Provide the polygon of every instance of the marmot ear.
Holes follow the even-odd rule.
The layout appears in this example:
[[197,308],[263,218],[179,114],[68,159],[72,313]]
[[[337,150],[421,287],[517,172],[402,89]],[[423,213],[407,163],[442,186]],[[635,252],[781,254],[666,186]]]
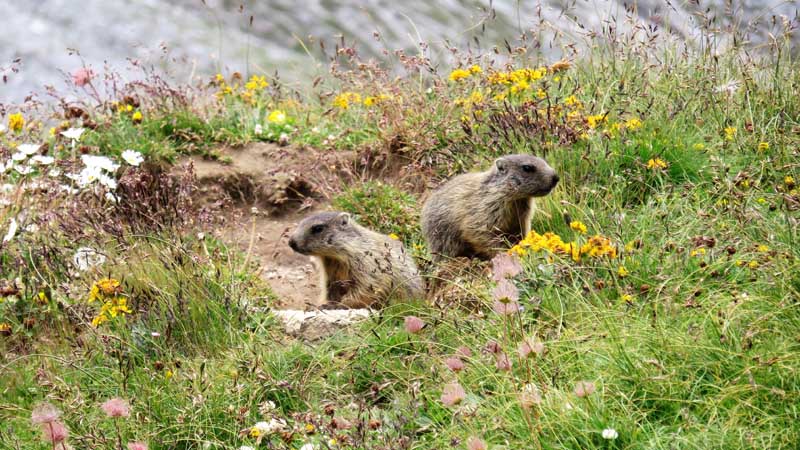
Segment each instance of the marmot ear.
[[507,165],[505,160],[501,158],[499,158],[495,161],[495,165],[498,170],[498,171],[503,172],[506,170]]
[[338,218],[341,225],[346,225],[350,222],[351,216],[349,213],[344,212],[340,214]]

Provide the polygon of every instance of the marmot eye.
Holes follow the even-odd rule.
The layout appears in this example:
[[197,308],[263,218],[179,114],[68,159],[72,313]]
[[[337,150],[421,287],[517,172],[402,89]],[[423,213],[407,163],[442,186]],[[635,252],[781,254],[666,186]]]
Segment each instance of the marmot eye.
[[311,231],[313,234],[317,234],[323,231],[325,227],[325,226],[321,224],[316,224],[318,225],[314,225],[311,227]]
[[536,171],[536,167],[533,165],[524,164],[526,165],[522,165],[522,170],[527,173],[532,173]]

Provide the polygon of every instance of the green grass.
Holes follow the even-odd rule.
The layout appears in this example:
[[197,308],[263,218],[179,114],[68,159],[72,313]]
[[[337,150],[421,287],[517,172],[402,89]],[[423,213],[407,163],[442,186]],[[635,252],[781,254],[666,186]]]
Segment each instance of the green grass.
[[[341,187],[331,206],[351,213],[365,226],[398,236],[420,256],[424,255],[418,217],[424,192],[409,187],[431,185],[452,174],[487,166],[497,154],[529,150],[544,157],[563,176],[555,192],[539,201],[532,229],[582,243],[595,234],[607,236],[618,250],[618,258],[572,259],[531,252],[521,258],[525,270],[515,278],[524,310],[516,316],[498,316],[489,301],[493,284],[487,273],[462,284],[471,305],[416,302],[391,306],[355,328],[311,345],[285,335],[265,308],[275,298],[245,255],[187,227],[144,236],[109,230],[92,221],[13,241],[0,256],[0,281],[21,280],[22,292],[0,299],[0,323],[9,323],[12,335],[0,337],[0,448],[46,448],[29,417],[34,404],[46,400],[62,409],[74,448],[112,448],[117,430],[97,406],[114,395],[130,400],[133,415],[119,423],[125,440],[146,440],[153,449],[236,448],[257,443],[247,432],[258,421],[280,418],[288,422],[286,434],[266,436],[257,448],[298,448],[309,441],[321,448],[465,448],[468,436],[481,437],[491,448],[618,449],[794,448],[800,437],[800,305],[799,195],[790,180],[800,180],[798,122],[800,65],[782,60],[743,64],[731,55],[713,63],[704,55],[667,55],[656,63],[645,54],[599,48],[571,68],[537,81],[550,103],[570,111],[564,100],[574,94],[583,105],[576,121],[555,114],[552,121],[532,123],[524,102],[545,108],[530,92],[505,104],[488,101],[468,111],[458,100],[491,87],[482,75],[458,83],[447,81],[447,72],[426,84],[413,77],[389,79],[387,74],[352,71],[321,83],[320,91],[391,92],[395,99],[383,104],[336,109],[328,96],[296,103],[267,91],[252,103],[232,95],[210,108],[146,108],[141,125],[116,113],[82,141],[111,156],[132,147],[155,159],[172,162],[180,153],[211,152],[219,145],[238,145],[286,133],[293,144],[364,154],[403,155],[419,172],[420,184],[369,180]],[[99,306],[86,304],[89,286],[100,277],[118,278],[136,311],[95,329],[88,324]],[[78,243],[101,248],[111,261],[97,272],[71,274],[68,261]],[[440,399],[444,385],[457,381],[467,393],[459,406],[445,406]],[[516,350],[524,337],[544,342],[545,354],[524,360]],[[526,411],[518,399],[525,385],[534,383],[543,395],[541,403]],[[452,373],[443,362],[464,345],[472,351],[462,372]],[[501,371],[485,346],[495,340],[512,361],[511,371]],[[427,324],[417,335],[405,332],[402,320],[412,314]],[[593,381],[597,392],[581,399],[572,391],[578,381]],[[265,115],[279,108],[290,117],[286,126],[266,123]],[[714,92],[726,79],[747,79],[733,94]],[[586,116],[607,112],[609,121],[594,130],[587,129]],[[612,125],[638,117],[643,126],[612,131]],[[568,227],[573,219],[587,224],[586,237]],[[332,417],[354,423],[351,429],[335,429]],[[614,441],[601,437],[607,427],[619,432]],[[87,210],[102,216],[109,213],[89,202]],[[647,167],[650,160],[663,159],[665,169]],[[40,289],[48,293],[46,303],[34,301]],[[256,122],[273,135],[255,135]],[[8,211],[20,211],[28,205],[22,199]],[[85,242],[67,233],[80,228]],[[504,117],[507,106],[519,114]],[[725,127],[737,128],[729,139]],[[4,225],[11,212],[0,213]]]

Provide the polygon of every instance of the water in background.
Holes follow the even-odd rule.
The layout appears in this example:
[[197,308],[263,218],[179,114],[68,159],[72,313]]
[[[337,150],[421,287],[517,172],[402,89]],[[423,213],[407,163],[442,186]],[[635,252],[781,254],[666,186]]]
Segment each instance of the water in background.
[[[420,42],[429,42],[432,58],[447,58],[446,44],[461,48],[487,49],[518,37],[521,31],[531,32],[541,40],[542,53],[554,59],[560,55],[560,45],[552,40],[558,34],[563,41],[584,40],[591,32],[602,33],[604,28],[630,29],[634,25],[642,26],[642,37],[656,30],[658,35],[696,45],[707,17],[716,20],[711,28],[719,45],[725,45],[733,28],[743,31],[742,37],[756,45],[766,42],[770,33],[776,34],[787,24],[798,25],[798,1],[758,0],[735,1],[703,0],[677,4],[663,0],[538,0],[534,1],[410,0],[399,2],[384,0],[115,0],[0,0],[4,32],[0,34],[0,69],[9,80],[0,86],[0,103],[21,101],[31,91],[41,94],[45,85],[64,86],[65,74],[81,66],[83,60],[100,73],[106,64],[132,80],[140,75],[129,67],[128,58],[161,68],[179,80],[231,70],[254,73],[279,71],[283,76],[298,78],[318,69],[322,56],[318,40],[325,41],[330,52],[341,35],[364,55],[382,59],[398,48],[416,54]],[[18,74],[9,69],[16,58],[20,59]],[[71,53],[68,49],[78,49],[80,56]]]

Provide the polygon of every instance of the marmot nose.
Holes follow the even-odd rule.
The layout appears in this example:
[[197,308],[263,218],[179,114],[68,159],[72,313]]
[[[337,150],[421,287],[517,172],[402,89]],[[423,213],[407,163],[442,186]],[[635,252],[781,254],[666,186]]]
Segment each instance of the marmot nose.
[[296,241],[292,238],[288,241],[288,245],[295,251],[298,251],[298,246]]

